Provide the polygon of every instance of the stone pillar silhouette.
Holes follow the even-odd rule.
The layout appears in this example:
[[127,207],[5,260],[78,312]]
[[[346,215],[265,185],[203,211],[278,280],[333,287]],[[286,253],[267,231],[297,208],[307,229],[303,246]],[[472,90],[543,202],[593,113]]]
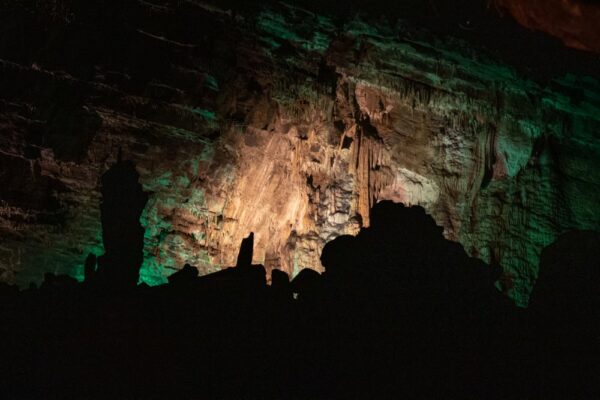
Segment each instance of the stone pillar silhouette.
[[236,267],[249,267],[252,265],[253,251],[254,239],[254,235],[252,231],[248,237],[243,239],[241,243],[240,249],[237,260]]
[[143,259],[144,229],[141,225],[139,220],[148,199],[148,194],[144,192],[141,185],[138,181],[139,176],[132,161],[122,161],[119,153],[119,160],[101,177],[101,219],[105,254],[98,258],[98,280],[101,285],[107,288],[124,289],[136,287],[139,277],[139,272]]

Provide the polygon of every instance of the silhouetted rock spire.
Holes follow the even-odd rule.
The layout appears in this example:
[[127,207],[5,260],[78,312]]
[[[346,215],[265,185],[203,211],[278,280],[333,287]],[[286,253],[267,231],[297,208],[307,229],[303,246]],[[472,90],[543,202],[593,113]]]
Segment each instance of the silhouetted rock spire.
[[243,239],[241,243],[240,249],[237,260],[236,267],[250,267],[252,264],[253,253],[254,241],[254,234],[255,233],[251,232],[248,237]]
[[101,217],[105,254],[98,258],[98,278],[102,284],[120,288],[132,287],[137,284],[139,277],[139,272],[143,259],[143,249],[144,229],[141,225],[139,220],[148,198],[141,185],[138,181],[139,176],[132,161],[122,161],[119,154],[119,160],[102,176],[101,183],[102,200],[101,205]]

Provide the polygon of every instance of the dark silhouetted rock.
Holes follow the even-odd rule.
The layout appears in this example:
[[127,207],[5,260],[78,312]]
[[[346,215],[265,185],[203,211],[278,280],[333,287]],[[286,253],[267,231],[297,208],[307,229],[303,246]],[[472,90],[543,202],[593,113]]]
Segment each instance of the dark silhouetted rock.
[[191,284],[195,282],[198,276],[198,270],[194,267],[189,264],[185,264],[183,268],[168,277],[169,284],[178,285],[187,285]]
[[271,289],[277,298],[284,303],[287,301],[289,301],[292,295],[289,278],[288,274],[278,269],[272,269],[271,272]]
[[94,281],[96,270],[97,258],[95,254],[91,253],[90,252],[86,258],[84,266],[84,281],[88,283]]
[[298,274],[290,283],[290,287],[292,292],[297,295],[301,298],[305,296],[310,296],[314,294],[318,288],[320,283],[320,279],[321,275],[316,271],[309,268],[303,268]]
[[562,235],[542,251],[539,275],[531,296],[530,309],[536,325],[536,346],[538,363],[535,367],[538,372],[541,398],[597,398],[600,394],[600,385],[597,380],[600,369],[600,233],[588,231],[571,231]]
[[121,289],[134,287],[138,282],[140,269],[143,259],[144,230],[139,220],[148,198],[141,185],[138,181],[139,176],[132,161],[123,161],[119,159],[102,177],[101,184],[102,199],[101,204],[101,219],[105,254],[98,258],[98,278],[102,285]]
[[254,234],[255,233],[251,232],[248,237],[247,237],[242,240],[237,260],[236,267],[240,268],[241,267],[250,267],[252,264],[253,253],[254,241]]

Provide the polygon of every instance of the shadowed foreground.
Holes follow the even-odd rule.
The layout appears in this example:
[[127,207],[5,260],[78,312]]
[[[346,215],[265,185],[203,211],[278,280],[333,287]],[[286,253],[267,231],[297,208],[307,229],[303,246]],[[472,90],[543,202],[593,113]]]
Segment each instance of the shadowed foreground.
[[[0,347],[3,398],[232,398],[236,399],[259,398],[484,398],[596,398],[599,341],[598,320],[600,279],[597,267],[599,234],[588,232],[569,232],[544,251],[539,279],[528,310],[516,308],[493,286],[501,271],[467,255],[459,244],[443,239],[441,228],[419,207],[408,208],[389,202],[380,202],[372,209],[372,227],[362,230],[357,237],[342,236],[326,245],[321,256],[326,272],[321,275],[305,268],[291,283],[284,272],[273,270],[271,285],[267,285],[264,266],[252,264],[253,234],[243,241],[236,267],[198,278],[196,269],[188,265],[171,277],[168,285],[153,287],[131,285],[137,252],[115,244],[100,259],[97,271],[93,255],[86,262],[86,282],[80,284],[68,277],[48,275],[40,288],[19,292],[13,287],[1,286]],[[134,235],[141,235],[134,218],[128,223],[104,226],[106,237],[118,241],[119,235],[111,230],[128,230],[131,249],[139,247]],[[132,212],[110,207],[110,215],[134,215],[146,200],[142,192],[132,190],[131,203],[119,203]],[[135,175],[125,162],[112,169],[121,173],[135,184]],[[117,260],[129,272],[117,271],[106,260]],[[103,204],[120,202],[109,193]],[[107,192],[112,184],[103,181]]]

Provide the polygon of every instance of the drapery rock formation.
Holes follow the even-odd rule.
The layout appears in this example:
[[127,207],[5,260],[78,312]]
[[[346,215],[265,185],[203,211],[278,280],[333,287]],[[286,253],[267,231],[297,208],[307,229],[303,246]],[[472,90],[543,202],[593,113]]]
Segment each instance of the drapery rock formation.
[[17,8],[0,18],[7,30],[0,45],[0,279],[22,285],[41,280],[44,272],[65,273],[82,278],[84,257],[90,252],[102,254],[99,203],[100,176],[112,165],[118,148],[135,163],[148,200],[140,221],[146,230],[141,280],[151,284],[166,282],[166,277],[189,262],[204,274],[235,263],[240,240],[254,231],[254,262],[295,274],[305,267],[321,269],[319,257],[325,243],[343,234],[353,234],[369,223],[369,208],[381,199],[423,206],[444,229],[445,237],[462,243],[469,254],[502,266],[504,273],[498,285],[520,305],[525,305],[536,277],[540,250],[568,228],[600,229],[600,174],[600,83],[595,77],[567,73],[543,81],[464,41],[437,38],[417,29],[382,21],[376,23],[357,17],[342,22],[284,4],[241,13],[203,2],[188,1],[175,3],[139,3],[106,7],[89,5],[65,9],[57,21]]

